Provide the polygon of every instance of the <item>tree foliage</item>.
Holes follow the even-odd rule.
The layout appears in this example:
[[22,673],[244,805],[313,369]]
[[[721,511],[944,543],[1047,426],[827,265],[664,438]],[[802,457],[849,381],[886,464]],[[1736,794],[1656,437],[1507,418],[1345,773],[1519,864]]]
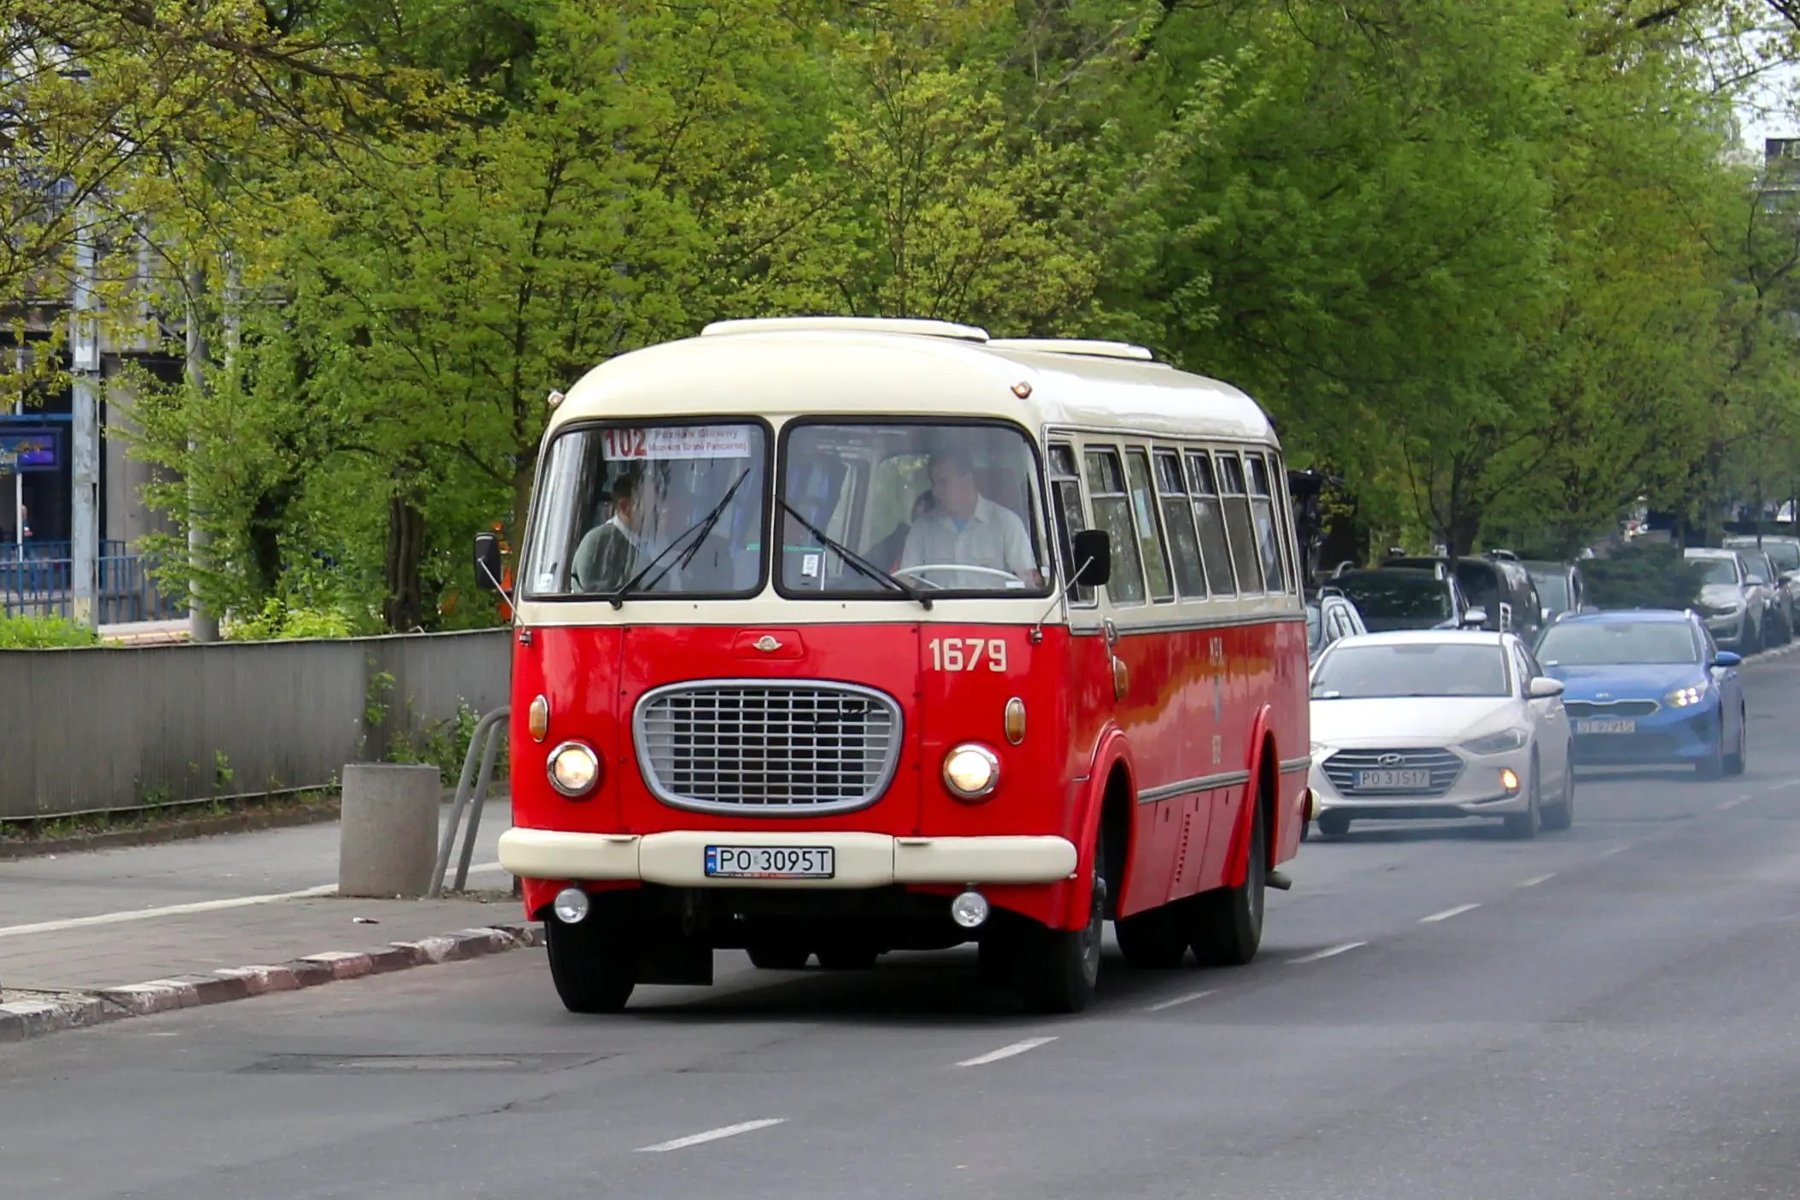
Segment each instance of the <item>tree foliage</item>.
[[[1716,527],[1731,500],[1786,496],[1800,451],[1794,344],[1800,222],[1730,153],[1730,103],[1800,43],[1800,12],[1783,0],[1216,0],[885,0],[614,0],[178,3],[0,0],[17,70],[0,151],[25,164],[0,208],[0,286],[16,304],[58,271],[84,218],[109,256],[111,309],[200,363],[180,384],[133,381],[141,453],[165,470],[150,498],[212,539],[207,555],[182,569],[214,606],[280,629],[283,611],[337,611],[348,628],[442,626],[492,618],[465,590],[468,533],[521,519],[552,392],[606,358],[728,316],[822,312],[945,317],[1011,334],[1121,336],[1251,391],[1276,416],[1291,462],[1340,476],[1379,542],[1441,540],[1461,552],[1500,538],[1573,553],[1640,498]],[[68,181],[57,204],[41,200],[48,178]]]

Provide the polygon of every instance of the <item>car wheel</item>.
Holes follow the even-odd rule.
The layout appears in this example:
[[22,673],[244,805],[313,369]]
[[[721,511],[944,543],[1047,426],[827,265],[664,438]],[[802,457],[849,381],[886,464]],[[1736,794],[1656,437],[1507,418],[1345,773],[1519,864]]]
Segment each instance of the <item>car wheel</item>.
[[1542,815],[1540,789],[1541,776],[1538,761],[1534,755],[1529,769],[1528,800],[1526,812],[1505,815],[1504,824],[1507,835],[1516,840],[1529,840],[1535,837],[1542,826]]
[[1320,835],[1328,840],[1345,836],[1349,831],[1351,820],[1348,815],[1340,812],[1325,812],[1318,816],[1315,823]]
[[1696,773],[1706,779],[1718,779],[1724,775],[1726,766],[1724,748],[1723,710],[1721,709],[1720,725],[1708,756],[1695,764]]
[[1572,826],[1575,808],[1575,775],[1573,761],[1573,747],[1571,747],[1569,760],[1566,768],[1561,800],[1558,804],[1544,811],[1542,815],[1542,825],[1545,830],[1554,831],[1566,831]]
[[1746,771],[1747,749],[1747,722],[1745,709],[1740,709],[1740,722],[1734,751],[1724,757],[1723,768],[1724,774],[1734,776],[1741,775]]

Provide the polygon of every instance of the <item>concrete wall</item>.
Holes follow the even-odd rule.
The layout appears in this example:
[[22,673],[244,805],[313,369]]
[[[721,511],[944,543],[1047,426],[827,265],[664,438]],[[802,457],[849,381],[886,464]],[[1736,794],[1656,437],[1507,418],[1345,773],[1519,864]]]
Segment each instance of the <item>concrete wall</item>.
[[[461,702],[482,713],[506,703],[510,678],[508,630],[339,640],[0,652],[0,818],[46,817],[328,784],[350,762],[380,760],[397,733],[452,718]],[[217,777],[221,754],[232,775],[228,781]]]

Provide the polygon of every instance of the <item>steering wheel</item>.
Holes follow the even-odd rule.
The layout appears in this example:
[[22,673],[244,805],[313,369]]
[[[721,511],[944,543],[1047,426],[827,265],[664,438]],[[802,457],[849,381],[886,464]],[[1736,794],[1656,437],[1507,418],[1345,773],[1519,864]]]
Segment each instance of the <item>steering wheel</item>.
[[[1019,576],[1006,570],[970,564],[944,563],[922,564],[896,569],[892,574],[904,576],[911,575],[917,576],[922,573],[944,571],[967,572],[996,577],[1024,584],[1024,580]],[[921,583],[938,590],[945,590],[946,586],[920,577]]]

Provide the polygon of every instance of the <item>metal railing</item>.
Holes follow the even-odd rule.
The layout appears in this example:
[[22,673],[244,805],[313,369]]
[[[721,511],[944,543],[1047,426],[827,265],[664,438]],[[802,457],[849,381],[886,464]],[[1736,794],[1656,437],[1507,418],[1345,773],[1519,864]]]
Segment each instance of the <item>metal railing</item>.
[[[66,555],[67,542],[37,544],[25,543],[25,558],[18,557],[16,544],[0,544],[0,616],[55,616],[69,618],[72,614],[73,560]],[[150,576],[155,562],[142,556],[120,552],[103,555],[97,562],[96,604],[98,624],[112,624],[172,619],[185,614],[187,598],[163,595]],[[106,548],[123,550],[124,542],[106,542]],[[38,550],[65,550],[64,555],[38,554]]]
[[428,894],[432,899],[441,896],[459,827],[465,808],[469,808],[469,821],[452,891],[460,892],[465,889],[483,810],[492,780],[499,750],[507,738],[510,706],[501,706],[482,717],[473,730],[463,766],[451,815],[445,828]]

